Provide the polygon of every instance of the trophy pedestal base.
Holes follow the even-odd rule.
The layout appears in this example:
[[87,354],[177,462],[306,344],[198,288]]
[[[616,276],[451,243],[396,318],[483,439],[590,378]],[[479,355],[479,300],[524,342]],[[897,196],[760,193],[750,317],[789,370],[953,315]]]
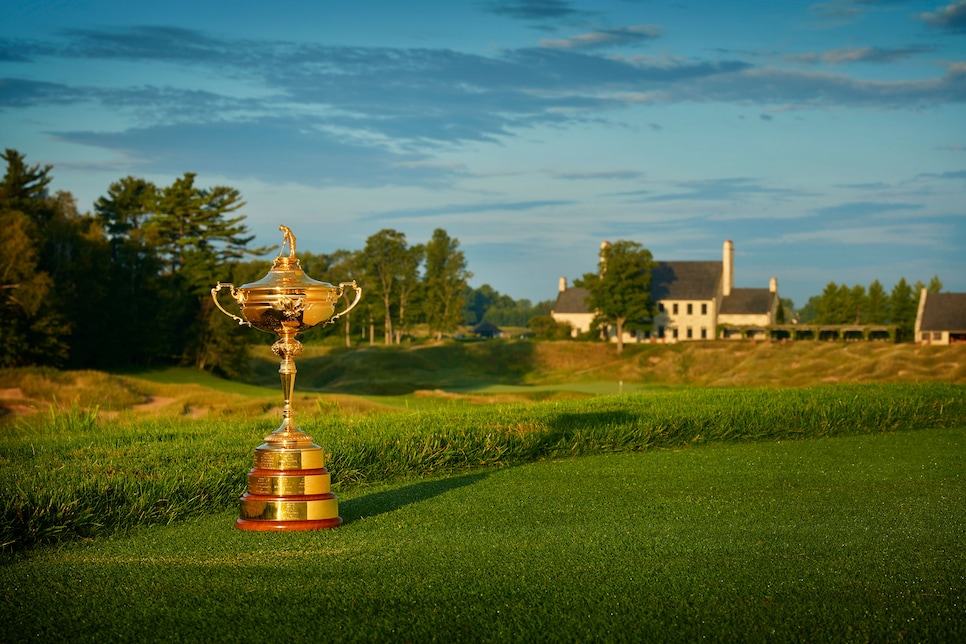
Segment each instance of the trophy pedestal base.
[[305,531],[326,529],[338,527],[344,522],[340,516],[333,519],[294,521],[280,521],[250,520],[240,518],[236,520],[236,528],[243,530],[256,531]]
[[240,499],[240,518],[235,522],[238,529],[260,531],[301,531],[333,528],[342,524],[336,495],[330,491],[330,475],[323,465],[323,453],[320,447],[309,442],[306,446],[284,447],[267,443],[255,449],[255,466],[248,474],[248,491]]

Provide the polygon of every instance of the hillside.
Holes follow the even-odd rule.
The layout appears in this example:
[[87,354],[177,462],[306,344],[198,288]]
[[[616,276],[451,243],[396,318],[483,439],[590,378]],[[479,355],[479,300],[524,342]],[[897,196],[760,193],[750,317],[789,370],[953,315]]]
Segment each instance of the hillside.
[[[448,342],[401,347],[369,346],[349,349],[309,345],[297,360],[296,405],[300,414],[365,413],[438,404],[442,401],[467,403],[495,403],[634,391],[644,388],[690,386],[713,387],[794,387],[856,383],[942,382],[966,385],[966,345],[936,347],[907,344],[818,342],[776,343],[701,342],[672,345],[632,345],[618,358],[614,346],[596,343],[498,341]],[[0,422],[31,413],[47,413],[51,405],[71,409],[72,415],[96,407],[104,418],[127,414],[174,415],[189,418],[224,416],[277,419],[281,405],[277,358],[265,347],[259,347],[252,361],[252,372],[246,383],[229,382],[190,368],[170,368],[122,374],[30,368],[0,370]]]
[[[366,347],[347,350],[310,347],[298,360],[298,388],[321,391],[375,395],[400,395],[424,390],[467,391],[494,384],[528,386],[581,382],[619,381],[655,386],[802,386],[841,383],[937,381],[966,384],[966,344],[942,347],[872,342],[793,342],[787,343],[709,342],[668,345],[629,345],[619,357],[613,345],[595,343],[507,341],[498,340],[467,343],[450,342],[410,347]],[[265,349],[255,361],[253,384],[272,386],[277,382],[277,359]]]

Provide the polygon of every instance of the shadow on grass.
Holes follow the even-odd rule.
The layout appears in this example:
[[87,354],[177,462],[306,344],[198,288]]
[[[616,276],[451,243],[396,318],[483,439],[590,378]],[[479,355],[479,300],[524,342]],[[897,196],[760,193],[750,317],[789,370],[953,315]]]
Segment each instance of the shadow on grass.
[[551,419],[548,423],[551,430],[562,437],[569,436],[578,431],[597,428],[614,427],[625,427],[634,428],[640,421],[640,415],[624,410],[605,410],[603,411],[562,413]]
[[[448,341],[442,344],[394,346],[365,346],[348,349],[334,349],[322,355],[300,357],[298,361],[299,377],[296,387],[304,391],[386,396],[407,395],[419,390],[447,389],[484,386],[490,384],[522,384],[528,374],[537,369],[534,342],[509,340],[486,341]],[[277,360],[264,356],[252,360],[251,383],[269,387],[278,386]]]
[[361,518],[374,516],[392,511],[412,504],[421,502],[442,494],[448,491],[473,484],[478,482],[486,477],[487,473],[473,473],[439,480],[425,481],[416,483],[395,489],[374,493],[357,498],[344,501],[340,501],[340,512],[345,525]]

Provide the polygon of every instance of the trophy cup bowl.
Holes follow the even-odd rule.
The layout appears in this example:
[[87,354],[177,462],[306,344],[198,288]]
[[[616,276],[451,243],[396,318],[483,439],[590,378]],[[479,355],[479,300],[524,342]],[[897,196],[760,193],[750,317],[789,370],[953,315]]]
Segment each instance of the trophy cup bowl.
[[[328,326],[352,310],[360,302],[362,290],[354,281],[341,283],[337,286],[313,279],[304,273],[296,256],[295,238],[289,227],[279,226],[284,234],[282,248],[269,273],[260,280],[237,287],[230,283],[219,282],[210,292],[217,308],[240,324],[279,336],[272,349],[281,359],[279,371],[284,399],[282,424],[255,451],[255,467],[248,475],[248,491],[241,499],[241,516],[236,522],[237,528],[249,530],[309,530],[333,527],[341,524],[336,496],[330,491],[330,475],[325,468],[322,448],[312,442],[312,438],[297,427],[292,417],[292,400],[296,370],[294,358],[302,352],[302,344],[294,337],[300,332],[319,326]],[[220,304],[218,293],[227,287],[239,308],[241,316],[229,312]],[[339,313],[334,313],[348,286],[355,290],[354,300]],[[290,249],[287,256],[283,254],[286,246]]]

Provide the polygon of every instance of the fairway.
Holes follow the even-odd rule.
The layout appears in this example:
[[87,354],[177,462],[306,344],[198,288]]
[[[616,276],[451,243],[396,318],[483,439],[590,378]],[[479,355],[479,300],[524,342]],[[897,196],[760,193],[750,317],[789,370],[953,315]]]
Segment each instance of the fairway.
[[234,530],[234,510],[169,526],[139,528],[129,535],[39,549],[0,570],[5,641],[247,641],[336,639],[343,641],[819,641],[956,641],[966,635],[966,428],[785,441],[722,444],[555,460],[355,490],[342,496],[343,528],[324,532],[265,534]]
[[585,382],[564,383],[548,385],[489,385],[473,388],[458,389],[462,391],[486,394],[493,394],[506,393],[523,394],[537,392],[572,392],[590,395],[608,395],[637,393],[645,391],[650,387],[636,383],[625,383],[621,381]]

